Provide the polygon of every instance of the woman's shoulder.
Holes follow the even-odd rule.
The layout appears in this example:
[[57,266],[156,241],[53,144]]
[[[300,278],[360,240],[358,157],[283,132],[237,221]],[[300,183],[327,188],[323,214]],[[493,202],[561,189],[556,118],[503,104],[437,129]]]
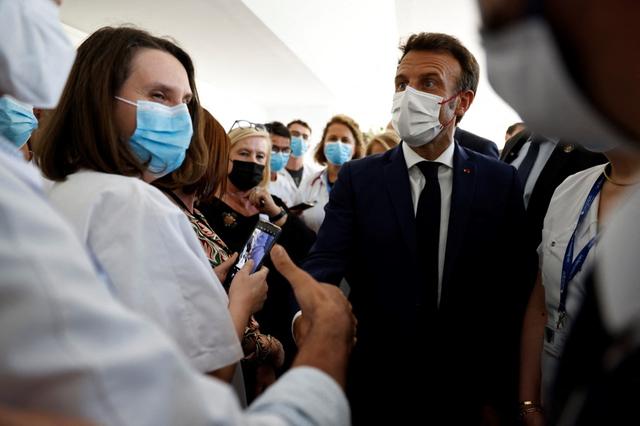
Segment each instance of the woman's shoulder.
[[139,178],[85,170],[69,175],[65,181],[54,184],[50,190],[50,195],[53,200],[64,203],[65,199],[83,200],[91,204],[99,204],[103,207],[121,209],[139,209],[143,210],[156,209],[172,212],[179,210],[161,191]]
[[566,200],[579,199],[584,198],[582,194],[586,191],[589,191],[598,178],[603,172],[605,168],[605,164],[600,164],[581,171],[575,174],[569,176],[556,188],[551,202]]

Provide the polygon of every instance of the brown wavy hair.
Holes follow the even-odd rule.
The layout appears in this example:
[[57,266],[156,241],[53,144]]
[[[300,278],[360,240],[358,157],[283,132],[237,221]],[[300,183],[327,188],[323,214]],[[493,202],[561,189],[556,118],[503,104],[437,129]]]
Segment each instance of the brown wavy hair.
[[327,160],[324,151],[325,140],[329,127],[334,124],[341,124],[347,126],[350,130],[355,140],[354,153],[352,159],[357,159],[363,157],[365,149],[365,145],[363,136],[358,124],[350,117],[346,115],[340,114],[331,118],[324,128],[321,141],[317,146],[315,151],[314,158],[320,165],[327,165]]

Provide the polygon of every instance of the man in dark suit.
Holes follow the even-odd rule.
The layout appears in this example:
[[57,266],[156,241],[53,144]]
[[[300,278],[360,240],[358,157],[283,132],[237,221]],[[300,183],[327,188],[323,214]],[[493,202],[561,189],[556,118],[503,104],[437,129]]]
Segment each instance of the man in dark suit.
[[531,283],[513,281],[516,271],[536,267],[532,256],[528,255],[515,230],[525,221],[521,186],[515,169],[454,143],[454,120],[461,118],[472,103],[478,80],[478,65],[471,53],[456,39],[445,34],[423,33],[409,37],[397,70],[392,123],[404,140],[399,146],[383,154],[347,163],[341,170],[326,209],[326,217],[316,243],[303,266],[316,279],[337,285],[344,276],[351,286],[350,300],[358,320],[358,338],[350,366],[348,389],[354,424],[403,424],[418,423],[474,425],[499,415],[512,425],[508,412],[516,407],[517,389],[516,382],[520,324]]
[[[501,155],[501,160],[513,165],[518,169],[523,182],[527,220],[531,244],[537,248],[540,241],[544,218],[555,189],[569,176],[596,165],[606,163],[607,159],[603,155],[588,151],[581,147],[556,141],[533,134],[526,130],[517,134],[506,142]],[[532,147],[537,145],[534,153]]]
[[498,159],[500,155],[497,145],[492,141],[465,130],[457,126],[455,133],[455,139],[461,147],[467,148],[479,153]]

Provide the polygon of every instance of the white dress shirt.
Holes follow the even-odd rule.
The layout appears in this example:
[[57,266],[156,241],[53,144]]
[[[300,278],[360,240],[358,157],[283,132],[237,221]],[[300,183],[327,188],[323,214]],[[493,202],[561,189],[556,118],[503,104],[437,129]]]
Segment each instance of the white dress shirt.
[[[524,195],[523,193],[525,208],[526,208],[537,181],[541,173],[557,144],[557,140],[548,139],[540,143],[539,152],[530,173],[524,186]],[[510,164],[518,169],[525,158],[531,144],[528,140],[521,148],[516,158]]]
[[293,368],[265,391],[245,412],[241,410],[230,386],[202,374],[193,368],[171,340],[154,324],[127,309],[112,296],[107,285],[99,279],[91,260],[74,231],[50,205],[41,189],[41,182],[38,171],[23,160],[20,153],[8,142],[0,139],[0,278],[0,376],[3,384],[0,388],[0,404],[31,410],[84,418],[97,424],[114,425],[208,425],[221,424],[300,425],[305,424],[348,425],[350,416],[349,408],[343,392],[331,378],[317,369],[305,367]]
[[65,181],[55,183],[49,193],[51,201],[75,229],[80,239],[86,244],[108,276],[116,297],[133,310],[142,314],[159,325],[171,336],[200,371],[209,372],[239,361],[244,356],[229,313],[227,294],[214,273],[197,237],[184,213],[159,190],[138,178],[90,171],[81,171],[68,176]]
[[[563,262],[568,243],[576,227],[578,218],[590,191],[598,178],[603,172],[605,165],[598,165],[570,176],[556,188],[550,203],[544,222],[541,242],[538,249],[542,282],[545,289],[545,299],[547,314],[547,325],[549,337],[553,331],[553,340],[545,336],[544,347],[541,359],[543,395],[549,395],[557,367],[566,341],[567,333],[575,319],[585,295],[584,280],[591,270],[596,254],[597,244],[590,250],[582,268],[569,283],[566,304],[567,319],[565,327],[557,329],[559,299]],[[600,194],[594,200],[580,227],[577,231],[574,250],[574,258],[598,232],[598,210]]]
[[[442,291],[442,281],[446,252],[446,248],[451,201],[453,174],[453,158],[455,150],[455,143],[451,143],[447,149],[434,161],[441,164],[438,170],[438,178],[441,196],[440,230],[439,243],[438,274],[438,304],[439,304]],[[426,184],[424,175],[416,164],[420,162],[427,161],[410,148],[406,143],[402,142],[402,148],[409,175],[414,212],[414,216],[417,212],[420,195]]]
[[268,190],[271,195],[274,195],[281,199],[288,207],[290,207],[296,204],[299,197],[299,188],[295,186],[295,182],[289,173],[285,170],[277,172],[275,181],[269,181]]

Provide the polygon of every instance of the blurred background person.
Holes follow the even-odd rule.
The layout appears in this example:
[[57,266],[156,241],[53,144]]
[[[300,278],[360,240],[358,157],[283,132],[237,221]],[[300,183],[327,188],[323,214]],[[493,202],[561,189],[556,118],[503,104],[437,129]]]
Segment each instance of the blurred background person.
[[388,130],[384,132],[374,135],[368,143],[366,147],[365,154],[367,156],[382,153],[397,146],[401,140],[397,133],[393,130]]
[[289,178],[296,188],[300,188],[301,182],[310,175],[313,171],[309,166],[309,162],[305,161],[305,155],[310,147],[312,130],[308,123],[300,119],[295,119],[286,125],[289,130],[291,135],[291,155],[286,166],[286,170]]
[[317,163],[324,165],[324,169],[309,176],[301,188],[300,200],[314,205],[302,213],[302,218],[308,227],[317,233],[324,219],[324,207],[328,203],[331,190],[338,177],[338,173],[343,165],[352,159],[362,158],[365,149],[362,134],[358,125],[352,118],[345,115],[336,115],[329,120],[323,131],[322,138],[316,149],[314,157]]
[[287,207],[291,207],[297,200],[298,188],[290,177],[284,167],[288,164],[291,154],[291,135],[289,129],[281,122],[273,121],[264,125],[270,135],[271,141],[270,174],[270,180],[268,188],[269,192],[282,200]]
[[526,130],[526,126],[524,122],[520,122],[512,124],[508,127],[505,133],[505,143],[514,136],[519,133],[525,130]]

